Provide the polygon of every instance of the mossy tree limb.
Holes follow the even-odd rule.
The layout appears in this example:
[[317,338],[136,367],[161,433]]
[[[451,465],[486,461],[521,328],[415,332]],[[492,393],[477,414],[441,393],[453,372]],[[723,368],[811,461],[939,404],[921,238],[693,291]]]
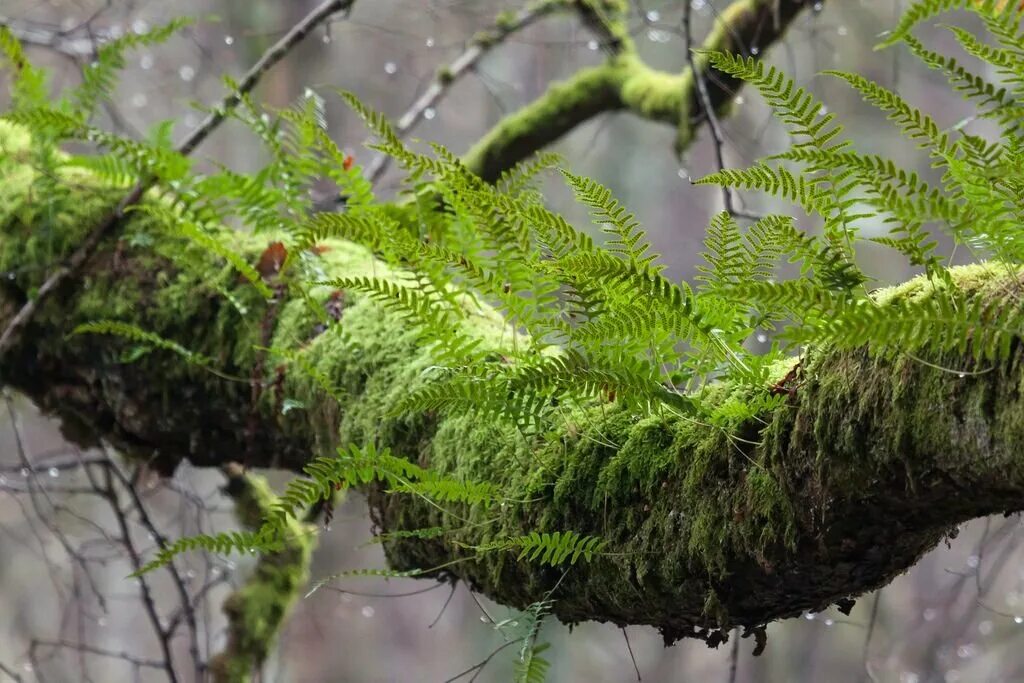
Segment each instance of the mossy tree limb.
[[[579,71],[564,82],[554,84],[538,98],[519,110],[504,117],[467,152],[464,159],[467,166],[486,180],[493,181],[505,170],[555,141],[598,114],[617,111],[627,111],[647,119],[675,126],[677,152],[683,153],[692,142],[700,125],[705,119],[694,73],[688,67],[678,73],[661,72],[648,66],[640,58],[631,40],[613,22],[607,34],[620,37],[604,64]],[[814,3],[810,0],[736,0],[718,14],[713,29],[700,48],[742,54],[763,53],[783,36],[795,18]],[[704,76],[711,104],[719,115],[726,112],[741,85],[739,81],[712,68]],[[696,59],[697,69],[705,69],[704,59]]]
[[[292,520],[286,533],[284,547],[279,550],[262,554],[251,573],[241,585],[226,598],[222,607],[228,621],[226,646],[209,662],[213,683],[244,683],[253,679],[271,652],[284,621],[308,580],[310,560],[317,536],[308,525]],[[264,478],[247,472],[238,463],[228,463],[224,468],[228,481],[225,491],[234,499],[236,516],[243,527],[255,530],[269,513],[276,498]]]
[[[250,465],[299,469],[313,453],[327,453],[338,444],[376,444],[443,474],[496,484],[507,496],[506,505],[444,513],[415,497],[367,490],[372,514],[384,532],[442,526],[447,532],[439,538],[391,540],[384,545],[390,564],[401,571],[450,564],[446,570],[500,602],[521,607],[543,598],[562,576],[562,570],[517,561],[514,553],[489,553],[477,559],[471,546],[532,531],[571,530],[607,539],[607,553],[571,568],[559,585],[553,612],[564,621],[600,620],[657,626],[670,638],[741,626],[751,628],[884,585],[965,519],[1024,508],[1024,349],[1017,343],[1007,360],[978,368],[967,354],[925,354],[933,366],[899,355],[811,348],[785,388],[791,395],[787,405],[724,431],[674,417],[639,417],[611,404],[586,412],[570,412],[556,434],[544,441],[529,441],[509,425],[466,415],[398,414],[394,407],[424,380],[433,359],[406,324],[366,297],[347,291],[337,328],[322,332],[321,318],[304,299],[281,295],[268,316],[267,304],[247,281],[148,216],[136,215],[122,239],[104,243],[78,279],[47,303],[0,368],[4,380],[63,418],[68,434],[83,444],[102,438],[169,471],[185,458],[204,466],[238,459]],[[9,175],[0,189],[0,271],[13,274],[0,285],[0,323],[24,301],[46,272],[45,265],[72,249],[118,194],[75,176],[56,220],[28,192],[32,171]],[[164,351],[101,335],[66,335],[76,324],[112,318],[152,331],[212,360],[217,375]],[[361,247],[331,241],[319,257],[325,278],[389,272]],[[980,265],[951,271],[965,291],[1017,306],[1015,281],[993,266]],[[281,357],[256,351],[259,345],[298,351],[306,363],[343,392],[339,403],[325,396],[322,385]],[[270,238],[224,231],[218,236],[251,263],[256,263]],[[463,321],[485,341],[501,335],[502,319],[484,311]],[[727,384],[708,388],[707,406],[742,398],[744,390]],[[919,279],[878,298],[930,297],[930,287]],[[273,380],[255,397],[247,379],[255,375]],[[309,292],[316,303],[335,300],[329,286]],[[286,398],[301,408],[282,411]]]

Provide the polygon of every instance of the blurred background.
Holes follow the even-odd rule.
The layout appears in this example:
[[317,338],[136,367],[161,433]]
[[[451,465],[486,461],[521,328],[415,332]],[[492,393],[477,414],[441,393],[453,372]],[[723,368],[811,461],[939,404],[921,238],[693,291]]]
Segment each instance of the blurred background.
[[[61,438],[59,428],[19,396],[5,395],[0,431],[0,678],[54,681],[167,680],[154,661],[163,655],[153,624],[168,630],[184,618],[177,602],[183,589],[195,606],[196,638],[165,638],[175,657],[187,663],[190,647],[216,653],[225,641],[219,603],[251,566],[251,558],[188,557],[175,576],[153,576],[150,608],[130,572],[124,538],[131,539],[129,552],[150,553],[158,538],[233,527],[230,501],[220,493],[221,475],[183,465],[170,481],[125,468],[113,453],[79,451]],[[828,612],[770,625],[767,651],[753,659],[753,642],[734,638],[717,650],[688,641],[666,649],[653,629],[594,624],[569,629],[546,622],[541,639],[550,642],[551,681],[889,681],[901,683],[1024,682],[1024,555],[1020,520],[1015,517],[975,520],[881,592],[863,596],[849,616]],[[238,76],[316,3],[312,0],[181,0],[0,0],[0,19],[44,35],[68,30],[60,50],[32,47],[30,57],[55,71],[55,87],[75,82],[83,64],[74,52],[93,37],[145,31],[174,16],[192,15],[200,21],[164,46],[140,51],[131,58],[114,104],[103,113],[109,128],[140,137],[156,122],[173,118],[179,140],[202,119],[194,105],[222,97],[221,75]],[[427,582],[349,579],[299,602],[262,681],[446,681],[480,663],[505,642],[497,624],[516,614],[458,587]],[[271,107],[285,107],[312,89],[325,98],[331,135],[362,164],[373,164],[363,127],[332,92],[335,87],[354,91],[366,104],[398,119],[444,66],[463,53],[475,32],[492,24],[499,11],[520,6],[505,0],[360,0],[352,12],[321,28],[264,78],[256,98]],[[841,118],[861,152],[882,152],[932,177],[926,161],[852,91],[819,72],[839,67],[869,76],[935,115],[941,125],[954,125],[972,112],[933,74],[900,50],[873,52],[874,43],[902,11],[897,0],[832,0],[807,13],[766,57],[818,94]],[[604,182],[640,218],[674,277],[692,278],[709,216],[721,209],[721,191],[691,185],[690,179],[717,169],[707,130],[682,161],[672,153],[673,130],[626,114],[610,113],[596,118],[554,145],[573,170]],[[603,58],[598,44],[572,15],[554,15],[505,40],[421,116],[414,135],[463,152],[496,121],[541,94],[549,84]],[[384,566],[361,500],[353,496],[338,508],[331,526],[323,529],[313,568],[314,579],[347,569]],[[681,70],[687,61],[678,29],[684,0],[634,1],[633,32],[648,63],[666,70]],[[788,139],[752,91],[737,98],[735,115],[725,120],[727,162],[736,167],[785,148]],[[259,146],[235,123],[218,130],[196,153],[199,163],[220,163],[239,170],[255,169],[265,160]],[[901,255],[864,247],[863,265],[882,285],[912,276]],[[459,680],[509,681],[518,648],[511,646]],[[547,187],[551,205],[586,230],[589,219],[558,182]],[[690,0],[699,41],[727,0]],[[937,27],[920,33],[939,52],[956,49],[950,33]],[[753,211],[792,211],[757,196],[743,196],[744,206]],[[81,464],[98,462],[110,481],[90,481]],[[391,169],[377,183],[383,195],[396,190],[398,176]],[[191,666],[181,665],[180,681],[191,680]]]

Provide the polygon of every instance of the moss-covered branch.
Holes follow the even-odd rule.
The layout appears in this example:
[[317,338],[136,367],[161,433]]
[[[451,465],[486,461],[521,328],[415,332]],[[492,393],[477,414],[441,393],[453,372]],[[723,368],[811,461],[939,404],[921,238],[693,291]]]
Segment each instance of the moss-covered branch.
[[[813,349],[783,385],[790,402],[725,431],[676,417],[639,417],[612,404],[568,417],[551,439],[531,441],[508,425],[471,416],[397,413],[395,406],[421,384],[433,359],[406,324],[369,299],[347,291],[343,299],[326,286],[308,293],[339,316],[336,330],[323,331],[322,319],[306,299],[284,295],[270,305],[237,273],[147,216],[135,215],[122,238],[103,245],[74,284],[45,304],[0,368],[4,380],[63,418],[68,435],[84,444],[102,438],[170,470],[185,458],[201,465],[223,465],[221,458],[298,470],[313,453],[329,452],[337,444],[376,444],[446,475],[493,482],[508,495],[507,505],[447,514],[415,497],[367,490],[373,517],[384,532],[443,526],[445,535],[428,539],[393,539],[384,545],[392,567],[403,570],[441,566],[498,601],[522,607],[543,597],[558,583],[553,612],[565,621],[599,620],[659,626],[668,638],[690,635],[714,639],[731,626],[755,628],[768,621],[820,608],[889,582],[964,519],[1024,508],[1024,349],[1017,343],[1006,361],[980,368],[967,355],[928,356],[929,364],[902,356]],[[0,184],[0,273],[0,322],[18,308],[45,274],[45,265],[73,249],[118,194],[96,186],[83,174],[69,178],[66,208],[55,217],[27,191],[33,172],[26,168]],[[607,539],[608,553],[563,571],[516,560],[515,553],[490,553],[476,559],[470,546],[533,531],[573,530]],[[67,335],[77,324],[111,318],[140,326],[208,358],[216,374],[168,352],[101,335]],[[388,272],[361,247],[331,241],[318,257],[325,278]],[[1017,291],[997,267],[975,266],[952,271],[965,291],[1018,306]],[[257,262],[269,239],[225,231],[220,236],[251,263]],[[479,313],[464,320],[484,340],[500,335],[500,317]],[[930,297],[931,286],[917,280],[877,298]],[[315,377],[282,357],[256,350],[263,346],[299,350]],[[710,405],[744,394],[739,387],[720,385],[708,389]],[[320,377],[343,391],[338,402],[326,396]],[[262,390],[255,393],[248,378],[257,378]]]
[[[680,154],[688,148],[705,118],[694,74],[689,68],[675,74],[651,69],[641,60],[628,37],[614,21],[607,34],[617,38],[616,48],[602,65],[579,71],[566,81],[554,84],[537,99],[519,110],[502,118],[465,156],[467,166],[486,180],[494,180],[505,170],[536,152],[600,113],[627,110],[644,118],[672,125],[677,129],[676,146]],[[798,13],[814,4],[809,0],[735,0],[717,16],[714,28],[700,47],[744,54],[763,53],[782,37]],[[711,70],[704,75],[710,101],[718,114],[725,113],[741,85],[737,80],[716,70]],[[697,59],[697,68],[704,68],[704,60]]]
[[[316,536],[308,526],[292,519],[282,549],[261,555],[250,575],[224,602],[223,610],[228,619],[227,642],[223,650],[211,660],[210,668],[214,683],[242,683],[253,680],[271,651],[285,619],[308,579],[310,559]],[[243,527],[255,530],[269,513],[276,498],[263,477],[248,473],[236,463],[228,463],[224,469],[228,479],[226,491],[234,499],[236,515]]]

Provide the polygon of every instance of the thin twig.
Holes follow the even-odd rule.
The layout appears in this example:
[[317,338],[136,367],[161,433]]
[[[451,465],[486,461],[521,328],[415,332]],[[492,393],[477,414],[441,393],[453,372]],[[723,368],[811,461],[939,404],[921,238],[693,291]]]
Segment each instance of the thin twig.
[[[422,121],[427,110],[434,109],[461,77],[473,71],[481,59],[509,36],[525,28],[561,7],[565,3],[549,1],[527,6],[517,12],[510,20],[497,22],[483,32],[484,39],[474,38],[466,49],[445,67],[439,69],[433,81],[396,122],[395,131],[400,136],[406,136]],[[366,177],[375,184],[389,167],[391,158],[387,155],[381,154],[376,157],[367,168]]]
[[[240,81],[237,89],[228,94],[216,108],[212,109],[202,123],[178,146],[177,151],[184,155],[190,154],[223,122],[229,112],[239,104],[242,96],[253,90],[265,73],[282,59],[315,28],[335,14],[348,9],[356,0],[326,0],[307,15],[265,53]],[[141,179],[106,217],[98,224],[66,261],[55,269],[41,286],[35,296],[29,299],[9,322],[0,338],[0,359],[8,352],[23,328],[28,324],[41,304],[69,279],[77,274],[96,249],[121,223],[128,208],[138,204],[146,192],[156,181],[152,178]]]
[[620,629],[624,637],[627,649],[629,655],[635,671],[638,683],[642,683],[642,678],[640,670],[629,639],[628,633],[625,627],[621,627]]
[[[711,131],[716,162],[719,172],[725,168],[724,148],[725,138],[707,87],[704,70],[698,67],[692,48],[692,30],[691,26],[692,12],[692,3],[684,2],[682,22],[684,41],[684,50],[686,55],[688,66],[695,83],[702,110]],[[723,186],[723,206],[730,216],[735,216],[736,212],[731,188]]]

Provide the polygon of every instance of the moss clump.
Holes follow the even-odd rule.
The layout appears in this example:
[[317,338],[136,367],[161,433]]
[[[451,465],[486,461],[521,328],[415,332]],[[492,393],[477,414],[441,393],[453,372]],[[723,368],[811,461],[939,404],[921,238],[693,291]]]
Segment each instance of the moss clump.
[[[284,547],[276,552],[262,554],[248,579],[225,600],[222,608],[228,619],[228,641],[224,650],[212,659],[210,666],[211,673],[216,683],[241,683],[251,680],[266,659],[273,646],[279,631],[302,588],[308,580],[310,558],[317,537],[310,526],[290,518],[284,534]],[[228,468],[229,483],[226,491],[234,498],[236,515],[243,526],[254,530],[268,514],[276,498],[263,477],[245,473],[238,467],[232,466]]]

